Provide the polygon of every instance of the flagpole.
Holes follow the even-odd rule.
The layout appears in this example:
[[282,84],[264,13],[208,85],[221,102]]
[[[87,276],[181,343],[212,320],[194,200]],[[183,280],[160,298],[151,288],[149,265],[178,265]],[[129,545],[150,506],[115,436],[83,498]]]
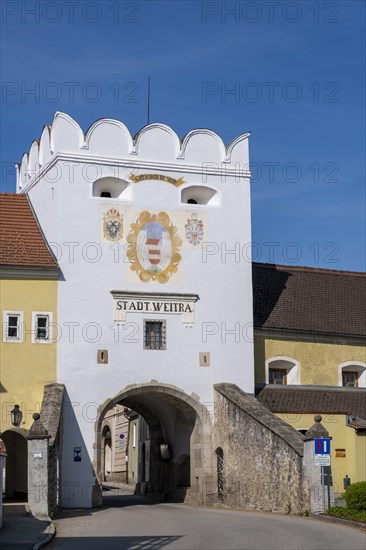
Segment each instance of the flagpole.
[[150,75],[148,78],[148,95],[147,112],[147,124],[150,124]]

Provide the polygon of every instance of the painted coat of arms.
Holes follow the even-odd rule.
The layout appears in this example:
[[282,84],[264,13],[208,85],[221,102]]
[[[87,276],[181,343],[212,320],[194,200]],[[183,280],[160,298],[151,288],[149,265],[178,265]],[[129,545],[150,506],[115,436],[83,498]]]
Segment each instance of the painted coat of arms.
[[185,232],[187,241],[191,244],[195,246],[200,244],[204,237],[204,229],[202,220],[198,220],[198,215],[193,212],[185,225]]
[[118,242],[123,236],[123,220],[122,216],[118,210],[114,208],[110,208],[103,216],[103,234],[105,239],[112,242]]
[[142,211],[136,223],[131,224],[131,230],[127,237],[128,246],[127,255],[131,263],[131,270],[136,271],[141,281],[146,282],[153,281],[157,281],[161,283],[166,283],[172,274],[177,272],[181,257],[179,250],[182,242],[177,233],[177,229],[172,223],[167,213],[163,212],[156,214],[152,214],[147,211]]

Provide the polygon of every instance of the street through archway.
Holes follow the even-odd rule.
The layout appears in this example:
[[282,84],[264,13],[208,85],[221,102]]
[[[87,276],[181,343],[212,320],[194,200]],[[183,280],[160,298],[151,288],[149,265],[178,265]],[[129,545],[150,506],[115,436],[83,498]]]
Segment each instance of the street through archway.
[[80,550],[99,550],[106,547],[110,550],[197,550],[328,550],[343,550],[347,548],[351,550],[365,550],[365,532],[357,529],[317,520],[312,518],[266,513],[233,511],[229,510],[191,507],[182,504],[156,503],[145,498],[126,495],[122,505],[122,494],[120,506],[105,506],[101,509],[72,511],[64,511],[55,521],[57,533],[56,539],[47,547],[51,550],[61,550],[73,548]]

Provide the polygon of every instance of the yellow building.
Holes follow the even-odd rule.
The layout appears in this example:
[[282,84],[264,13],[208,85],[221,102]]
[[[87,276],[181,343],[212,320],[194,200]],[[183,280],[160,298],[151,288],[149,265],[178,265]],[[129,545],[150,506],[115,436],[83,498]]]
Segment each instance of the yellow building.
[[324,417],[322,422],[332,438],[331,449],[334,488],[336,493],[343,493],[343,480],[346,475],[354,482],[366,480],[366,274],[305,267],[279,266],[268,264],[253,264],[253,276],[256,392],[258,399],[295,428],[305,432],[314,423],[314,414],[320,414]]
[[[59,271],[57,263],[44,238],[27,196],[1,193],[0,198],[0,296],[2,323],[2,332],[0,344],[0,390],[1,408],[0,431],[8,453],[7,466],[7,493],[26,492],[26,477],[24,464],[26,448],[25,436],[33,421],[32,414],[40,411],[43,395],[44,384],[56,381],[57,301],[57,282]],[[17,471],[17,484],[12,488],[10,479],[15,476],[15,467]],[[13,468],[12,473],[8,468]]]

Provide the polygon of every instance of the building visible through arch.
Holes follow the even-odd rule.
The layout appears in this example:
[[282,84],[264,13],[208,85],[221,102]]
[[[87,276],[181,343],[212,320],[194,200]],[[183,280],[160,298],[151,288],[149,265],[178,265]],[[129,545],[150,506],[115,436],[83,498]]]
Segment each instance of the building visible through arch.
[[6,447],[5,484],[5,498],[26,501],[28,490],[27,482],[28,476],[28,455],[26,435],[27,431],[19,427],[7,430],[0,435]]
[[141,415],[149,427],[150,438],[148,446],[144,440],[141,449],[139,475],[136,488],[143,493],[148,492],[153,496],[170,501],[204,502],[204,492],[213,481],[215,476],[212,463],[212,425],[209,413],[204,405],[192,397],[185,394],[179,388],[154,382],[154,384],[134,385],[130,386],[102,405],[95,427],[96,438],[94,464],[99,480],[103,481],[104,456],[106,427],[102,429],[105,416],[112,407],[118,404],[125,406]]

